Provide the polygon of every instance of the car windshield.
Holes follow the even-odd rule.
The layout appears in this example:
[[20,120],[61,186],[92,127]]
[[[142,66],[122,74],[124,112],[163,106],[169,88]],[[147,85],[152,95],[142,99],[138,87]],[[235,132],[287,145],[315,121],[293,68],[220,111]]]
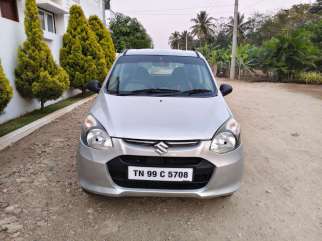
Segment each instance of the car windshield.
[[216,95],[216,88],[208,68],[204,60],[196,57],[170,56],[131,55],[126,56],[121,56],[114,67],[109,79],[107,86],[107,90],[109,94],[120,95],[167,96],[202,96],[204,97]]

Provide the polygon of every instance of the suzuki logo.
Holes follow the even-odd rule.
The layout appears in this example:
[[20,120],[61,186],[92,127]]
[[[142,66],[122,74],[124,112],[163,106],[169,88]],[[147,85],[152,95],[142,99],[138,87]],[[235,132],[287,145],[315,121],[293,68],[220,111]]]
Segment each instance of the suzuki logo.
[[162,142],[160,142],[155,145],[154,144],[155,152],[158,153],[160,155],[164,154],[168,152],[168,145],[165,143],[161,141]]

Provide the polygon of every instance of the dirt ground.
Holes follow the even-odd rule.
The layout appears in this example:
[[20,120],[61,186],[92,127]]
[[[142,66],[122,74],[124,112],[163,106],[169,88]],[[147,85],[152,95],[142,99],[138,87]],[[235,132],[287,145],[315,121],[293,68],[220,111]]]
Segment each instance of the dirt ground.
[[38,240],[62,241],[145,240],[221,240],[242,240],[317,241],[322,239],[322,88],[317,86],[263,83],[248,83],[230,82],[234,88],[234,92],[226,98],[242,127],[242,139],[245,146],[245,173],[241,189],[230,198],[219,198],[207,200],[180,198],[122,198],[118,199],[89,196],[79,189],[75,167],[75,152],[79,137],[80,123],[89,107],[88,103],[39,130],[10,147],[0,152],[0,241],[14,240],[25,241]]

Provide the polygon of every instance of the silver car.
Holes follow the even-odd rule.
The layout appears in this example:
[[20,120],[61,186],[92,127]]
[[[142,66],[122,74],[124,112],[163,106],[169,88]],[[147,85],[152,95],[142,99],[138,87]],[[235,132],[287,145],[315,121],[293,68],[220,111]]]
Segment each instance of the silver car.
[[218,86],[204,57],[199,53],[194,51],[162,50],[144,49],[146,50],[129,50],[119,55],[104,83],[100,85],[98,81],[91,81],[88,86],[90,90],[99,93],[87,116],[83,122],[77,158],[77,163],[81,187],[87,192],[109,196],[160,196],[193,197],[205,198],[232,195],[240,186],[243,169],[243,161],[242,146],[240,139],[240,126],[233,116],[223,97],[232,91],[232,87],[225,84]]

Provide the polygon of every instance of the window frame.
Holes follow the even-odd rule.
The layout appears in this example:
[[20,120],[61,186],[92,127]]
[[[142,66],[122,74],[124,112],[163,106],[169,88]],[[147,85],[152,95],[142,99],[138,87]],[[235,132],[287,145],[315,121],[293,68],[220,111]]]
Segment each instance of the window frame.
[[[42,12],[44,17],[44,20],[45,28],[44,30],[42,26],[41,26],[43,31],[54,34],[56,34],[56,28],[55,15],[54,13],[38,7],[39,15],[40,17],[40,12]],[[52,16],[53,20],[53,32],[49,31],[48,30],[48,15],[51,16]]]
[[[14,8],[10,10],[14,11],[12,12],[15,16],[13,18],[9,18],[5,16],[3,16],[1,8],[1,3],[0,6],[0,16],[1,18],[5,18],[8,19],[12,21],[19,22],[19,14],[17,5],[17,1],[15,0],[13,0],[12,3],[14,5],[10,5]],[[2,0],[5,1],[7,0]]]

